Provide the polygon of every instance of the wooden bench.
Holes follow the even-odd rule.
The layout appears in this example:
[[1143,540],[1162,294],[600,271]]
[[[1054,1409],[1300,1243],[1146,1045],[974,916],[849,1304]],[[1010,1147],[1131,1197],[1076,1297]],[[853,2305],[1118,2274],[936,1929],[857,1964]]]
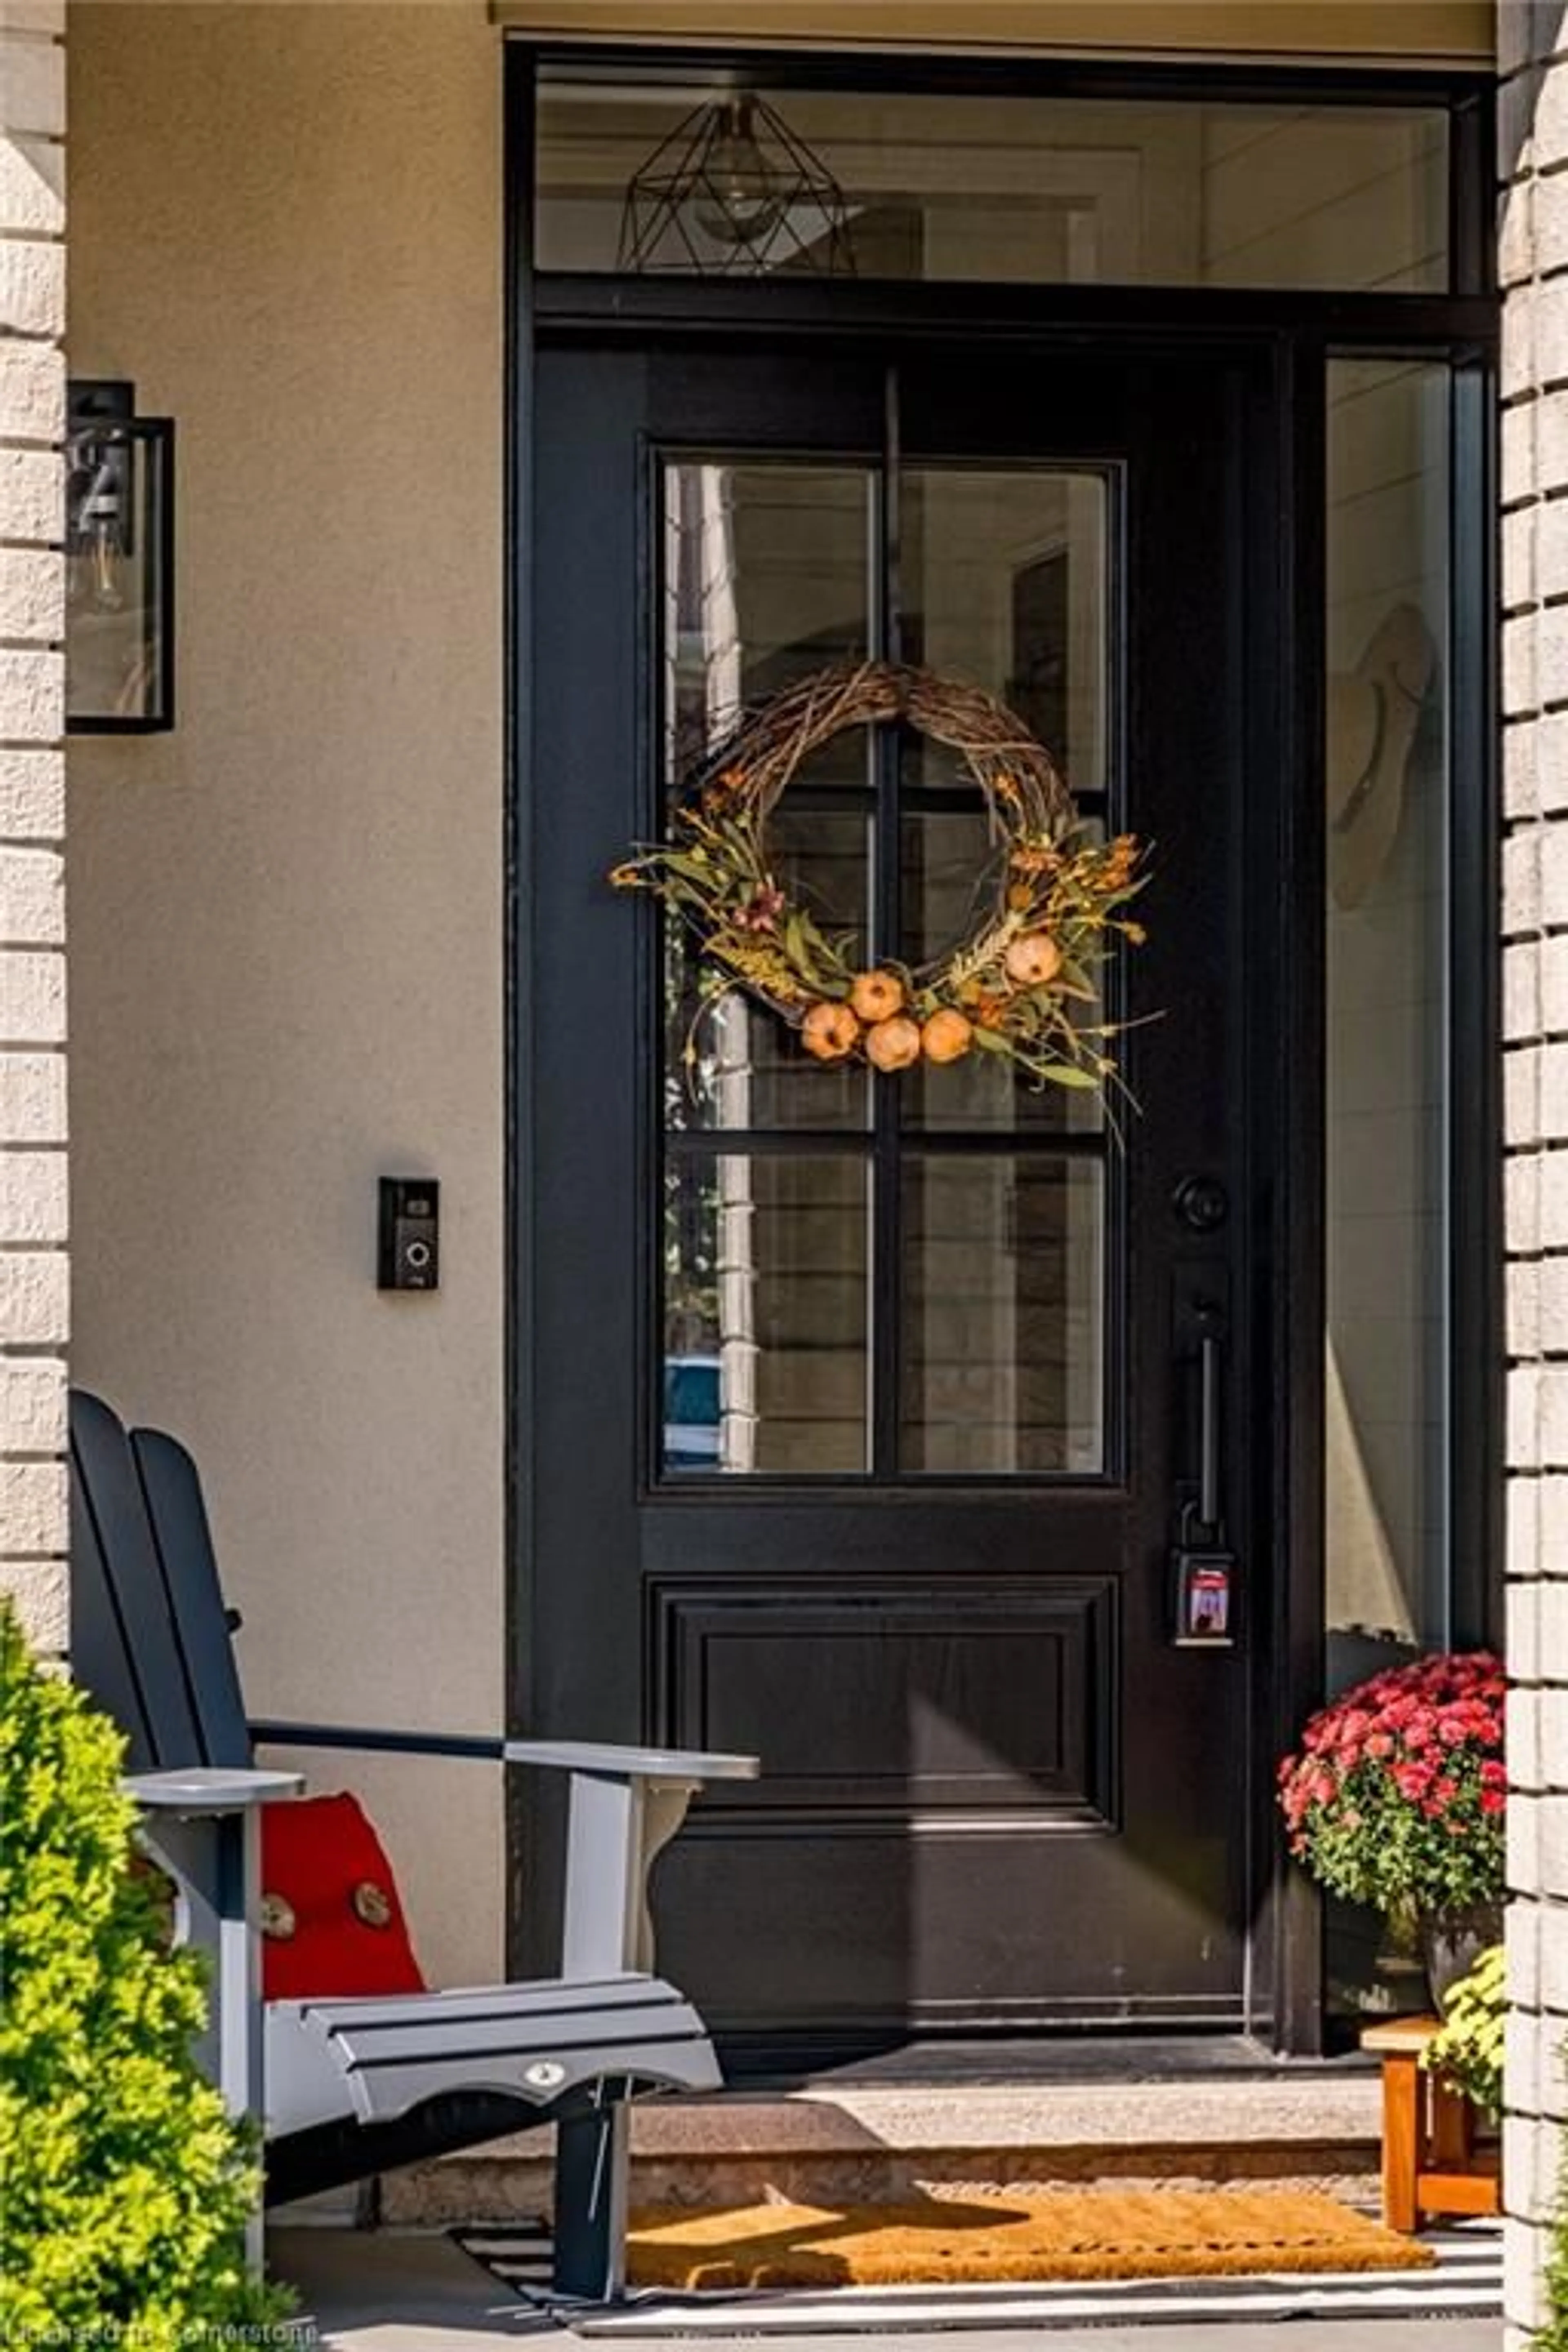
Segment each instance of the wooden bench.
[[1428,2014],[1382,2021],[1363,2031],[1361,2047],[1380,2058],[1382,2072],[1382,2208],[1384,2225],[1402,2233],[1415,2233],[1428,2216],[1489,2216],[1500,2211],[1500,2185],[1496,2155],[1489,2150],[1478,2157],[1474,2144],[1474,2111],[1469,2102],[1420,2065],[1421,2053],[1439,2029],[1439,2019]]

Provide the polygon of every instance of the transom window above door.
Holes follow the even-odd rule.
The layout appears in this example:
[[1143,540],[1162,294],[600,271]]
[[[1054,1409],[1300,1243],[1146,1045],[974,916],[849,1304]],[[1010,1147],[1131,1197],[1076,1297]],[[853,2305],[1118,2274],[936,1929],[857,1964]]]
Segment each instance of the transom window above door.
[[1186,98],[1122,100],[1026,91],[831,88],[818,79],[779,89],[740,61],[710,76],[640,60],[638,73],[576,63],[542,69],[536,148],[536,266],[544,271],[710,276],[853,276],[863,279],[1441,291],[1450,281],[1449,121],[1441,104],[1258,102]]
[[[1100,1477],[1116,1449],[1107,1292],[1118,1249],[1113,1139],[1096,1095],[1019,1082],[1006,1060],[984,1054],[884,1076],[858,1063],[816,1064],[776,1015],[736,992],[710,998],[692,944],[668,926],[663,940],[661,1435],[654,1456],[665,1477]],[[968,678],[1008,703],[1057,756],[1089,824],[1101,829],[1121,807],[1114,611],[1122,486],[1114,466],[837,463],[680,450],[658,461],[656,671],[664,793],[673,798],[747,709],[829,663],[889,656]],[[951,949],[996,887],[998,847],[976,793],[942,748],[900,727],[841,734],[799,769],[770,821],[777,879],[828,931],[857,933],[867,968],[886,956],[918,965]]]

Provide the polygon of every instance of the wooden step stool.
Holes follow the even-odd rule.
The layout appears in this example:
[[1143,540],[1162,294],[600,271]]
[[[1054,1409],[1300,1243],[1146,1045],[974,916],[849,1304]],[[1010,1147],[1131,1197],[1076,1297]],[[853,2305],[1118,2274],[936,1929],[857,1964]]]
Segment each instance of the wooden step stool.
[[1487,2216],[1500,2211],[1500,2188],[1495,2156],[1475,2157],[1472,2104],[1419,2066],[1420,2055],[1440,2025],[1435,2015],[1422,2015],[1380,2022],[1363,2031],[1360,2045],[1380,2058],[1382,2070],[1382,2208],[1384,2225],[1404,2234],[1418,2231],[1426,2217],[1436,2215]]

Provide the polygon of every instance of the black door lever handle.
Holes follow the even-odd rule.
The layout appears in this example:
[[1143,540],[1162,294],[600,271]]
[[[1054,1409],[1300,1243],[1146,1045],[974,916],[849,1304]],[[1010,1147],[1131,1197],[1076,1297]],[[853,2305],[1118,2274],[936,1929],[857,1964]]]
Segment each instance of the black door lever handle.
[[1221,1528],[1221,1403],[1222,1341],[1212,1313],[1206,1319],[1201,1341],[1200,1370],[1201,1378],[1198,1517],[1205,1535],[1217,1538]]
[[1225,1319],[1222,1309],[1211,1299],[1194,1299],[1190,1309],[1198,1334],[1199,1410],[1196,1492],[1179,1509],[1177,1540],[1172,1556],[1173,1640],[1178,1647],[1232,1648],[1237,1637],[1237,1560],[1226,1539],[1223,1482],[1223,1392]]

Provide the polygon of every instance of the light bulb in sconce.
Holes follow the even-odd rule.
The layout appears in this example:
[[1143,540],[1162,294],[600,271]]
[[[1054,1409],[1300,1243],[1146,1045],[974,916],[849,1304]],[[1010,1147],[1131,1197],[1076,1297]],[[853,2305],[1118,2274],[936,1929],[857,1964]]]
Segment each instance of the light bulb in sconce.
[[813,275],[855,274],[846,194],[826,165],[758,92],[728,90],[709,98],[667,132],[626,183],[616,267],[627,274],[709,272],[728,277],[789,269]]
[[77,559],[68,568],[71,604],[75,610],[118,614],[126,604],[121,575],[126,549],[127,451],[109,441],[80,441],[74,447],[67,498],[72,520],[68,550]]
[[784,195],[755,136],[752,100],[742,98],[726,102],[704,159],[692,204],[693,216],[704,232],[719,243],[739,247],[754,243],[772,230],[784,212]]

